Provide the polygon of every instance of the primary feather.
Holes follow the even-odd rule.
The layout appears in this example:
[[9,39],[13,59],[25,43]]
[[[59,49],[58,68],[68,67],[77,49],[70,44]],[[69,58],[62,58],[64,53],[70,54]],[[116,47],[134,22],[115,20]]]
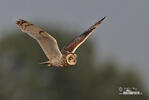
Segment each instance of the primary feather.
[[93,25],[87,30],[78,37],[73,40],[64,47],[61,51],[62,52],[68,51],[72,53],[74,53],[79,46],[85,42],[85,41],[91,34],[96,28],[96,27],[100,25],[101,23],[106,17],[103,17],[103,18]]
[[35,25],[28,22],[24,20],[21,19],[15,23],[21,28],[21,30],[29,35],[33,38],[37,40],[43,50],[45,54],[48,58],[50,60],[54,59],[56,60],[60,60],[62,56],[62,55],[59,49],[56,39],[46,32],[44,31],[40,28],[36,26]]

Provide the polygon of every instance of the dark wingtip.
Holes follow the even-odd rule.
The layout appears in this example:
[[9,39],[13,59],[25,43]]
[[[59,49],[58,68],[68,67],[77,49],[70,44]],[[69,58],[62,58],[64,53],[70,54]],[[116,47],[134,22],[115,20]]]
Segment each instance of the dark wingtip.
[[102,23],[102,22],[106,17],[105,15],[102,19],[97,22],[92,26],[91,27],[89,30],[92,31],[93,30]]
[[101,19],[103,20],[108,16],[105,16]]
[[107,16],[104,16],[101,20],[103,21]]
[[22,19],[20,19],[16,21],[17,26],[18,25],[23,25],[21,24],[28,22]]
[[100,20],[95,24],[98,25],[102,23],[102,22],[106,17],[105,15],[101,20]]
[[16,24],[19,25],[20,21],[18,20],[17,19]]

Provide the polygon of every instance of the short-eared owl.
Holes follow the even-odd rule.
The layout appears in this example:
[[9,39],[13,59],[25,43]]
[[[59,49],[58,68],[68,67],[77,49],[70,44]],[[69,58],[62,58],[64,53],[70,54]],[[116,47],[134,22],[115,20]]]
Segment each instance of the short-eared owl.
[[45,54],[49,60],[40,64],[45,64],[49,66],[62,67],[72,66],[76,64],[77,60],[77,54],[75,54],[76,49],[83,43],[85,42],[85,41],[91,34],[96,27],[101,24],[101,22],[106,18],[104,17],[96,23],[83,33],[72,41],[62,48],[62,49],[60,52],[56,39],[46,32],[33,24],[31,24],[31,23],[21,19],[18,21],[16,23],[22,31],[26,33],[36,40],[37,40],[43,50]]

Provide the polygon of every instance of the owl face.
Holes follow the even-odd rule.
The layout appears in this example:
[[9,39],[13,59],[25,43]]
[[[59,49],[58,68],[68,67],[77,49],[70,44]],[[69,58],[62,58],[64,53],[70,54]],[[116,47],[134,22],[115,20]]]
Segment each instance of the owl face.
[[76,64],[77,62],[77,55],[73,53],[68,54],[66,56],[66,60],[67,64],[71,66]]

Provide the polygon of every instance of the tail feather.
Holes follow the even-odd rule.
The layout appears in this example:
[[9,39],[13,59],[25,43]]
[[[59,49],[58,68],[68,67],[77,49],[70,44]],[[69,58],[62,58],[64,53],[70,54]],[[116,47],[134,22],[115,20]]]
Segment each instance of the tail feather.
[[52,65],[48,62],[50,61],[44,61],[46,62],[42,62],[39,64],[44,64],[49,66]]

